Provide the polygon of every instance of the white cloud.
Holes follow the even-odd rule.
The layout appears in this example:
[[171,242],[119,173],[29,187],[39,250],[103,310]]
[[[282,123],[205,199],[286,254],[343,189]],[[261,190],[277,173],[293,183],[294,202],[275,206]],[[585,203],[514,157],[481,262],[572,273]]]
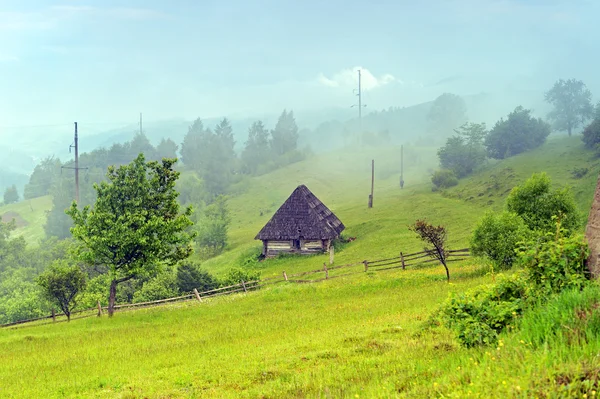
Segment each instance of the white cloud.
[[342,70],[330,77],[320,74],[318,78],[319,83],[325,86],[336,88],[347,88],[349,89],[356,88],[358,84],[358,70],[361,70],[361,84],[362,90],[366,91],[378,88],[394,82],[403,83],[401,81],[390,74],[384,74],[378,77],[374,75],[367,69],[360,67],[355,67]]

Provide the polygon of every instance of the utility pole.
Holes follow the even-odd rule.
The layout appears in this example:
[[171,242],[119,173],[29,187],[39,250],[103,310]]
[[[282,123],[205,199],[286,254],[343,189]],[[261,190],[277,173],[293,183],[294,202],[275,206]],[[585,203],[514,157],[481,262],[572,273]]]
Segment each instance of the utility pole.
[[361,131],[362,129],[362,108],[367,106],[362,104],[362,96],[361,75],[361,71],[360,69],[356,72],[358,72],[358,89],[354,91],[358,97],[358,105],[355,104],[350,107],[353,107],[358,106],[359,118],[359,124]]
[[140,111],[139,127],[139,131],[140,135],[143,133],[142,124],[142,114]]
[[372,208],[373,206],[374,185],[374,160],[372,160],[372,165],[371,184],[371,194],[369,195],[368,208]]
[[87,168],[79,168],[79,157],[78,134],[78,126],[77,122],[74,122],[74,142],[69,148],[69,152],[71,152],[71,149],[74,148],[75,154],[75,167],[67,167],[63,166],[60,168],[73,169],[75,172],[75,200],[78,205],[80,201],[79,169],[89,169]]
[[404,185],[403,174],[403,145],[401,145],[401,165],[400,182],[400,188],[402,189]]

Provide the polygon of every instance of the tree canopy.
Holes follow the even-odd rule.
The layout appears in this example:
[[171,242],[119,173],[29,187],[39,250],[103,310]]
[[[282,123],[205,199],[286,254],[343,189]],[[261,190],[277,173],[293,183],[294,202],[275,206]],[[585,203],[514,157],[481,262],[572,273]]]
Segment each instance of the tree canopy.
[[531,150],[542,145],[550,133],[550,126],[540,118],[537,119],[531,116],[531,111],[518,105],[515,110],[508,115],[507,119],[500,119],[489,133],[484,142],[489,157],[496,159],[504,159],[523,152]]
[[73,220],[72,236],[82,244],[79,253],[80,259],[91,265],[97,264],[106,265],[111,281],[109,303],[109,315],[113,314],[117,284],[127,281],[137,276],[152,275],[164,264],[174,264],[178,261],[186,258],[191,254],[193,234],[188,232],[188,227],[193,225],[189,218],[193,209],[189,207],[180,215],[175,183],[180,173],[172,169],[177,159],[163,159],[160,163],[156,161],[146,162],[144,155],[140,154],[132,163],[116,168],[112,166],[108,168],[107,180],[93,186],[97,193],[97,198],[93,207],[87,206],[80,210],[74,202],[67,213]]
[[5,204],[9,204],[18,202],[20,198],[18,192],[16,185],[12,185],[5,190],[3,198]]
[[545,93],[545,100],[549,103],[553,105],[554,109],[548,114],[548,118],[552,121],[554,128],[560,131],[567,131],[570,137],[573,130],[586,121],[593,117],[594,111],[591,101],[591,92],[581,80],[571,79],[567,80],[559,79],[549,91]]
[[480,165],[486,160],[486,151],[483,142],[487,134],[486,128],[485,124],[466,123],[454,130],[455,135],[449,138],[444,146],[438,150],[438,156],[441,168],[452,170],[459,179],[470,174]]

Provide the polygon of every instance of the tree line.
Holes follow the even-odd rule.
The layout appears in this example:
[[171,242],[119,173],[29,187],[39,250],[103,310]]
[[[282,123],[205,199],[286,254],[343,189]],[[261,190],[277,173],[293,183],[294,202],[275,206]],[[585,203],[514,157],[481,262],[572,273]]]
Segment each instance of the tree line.
[[[545,93],[545,100],[554,107],[547,116],[548,122],[532,116],[530,110],[520,106],[516,107],[508,116],[497,121],[491,130],[488,130],[485,123],[465,122],[458,127],[453,129],[454,133],[438,151],[440,169],[431,176],[434,189],[448,188],[457,184],[459,179],[471,174],[488,159],[503,159],[535,149],[543,144],[553,129],[566,132],[571,136],[574,130],[592,120],[584,129],[582,138],[588,147],[596,149],[600,155],[600,102],[594,107],[591,101],[591,93],[582,81],[572,79],[560,80],[555,83],[551,89]],[[434,103],[433,109],[438,121],[449,109],[454,116],[454,123],[459,123],[461,114],[465,118],[459,98],[447,97],[438,104]]]

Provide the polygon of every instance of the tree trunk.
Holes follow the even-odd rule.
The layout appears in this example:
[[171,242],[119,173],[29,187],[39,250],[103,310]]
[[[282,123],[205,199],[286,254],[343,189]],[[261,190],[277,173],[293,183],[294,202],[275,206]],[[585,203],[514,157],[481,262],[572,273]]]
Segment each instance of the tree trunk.
[[449,270],[447,266],[445,261],[442,262],[442,263],[445,269],[447,277],[447,281],[449,282],[450,281],[450,277]]
[[117,280],[112,280],[111,282],[108,309],[108,313],[109,317],[112,317],[114,313],[114,309],[116,297]]
[[65,313],[67,317],[67,321],[70,322],[70,318],[71,314],[70,312],[67,312]]

